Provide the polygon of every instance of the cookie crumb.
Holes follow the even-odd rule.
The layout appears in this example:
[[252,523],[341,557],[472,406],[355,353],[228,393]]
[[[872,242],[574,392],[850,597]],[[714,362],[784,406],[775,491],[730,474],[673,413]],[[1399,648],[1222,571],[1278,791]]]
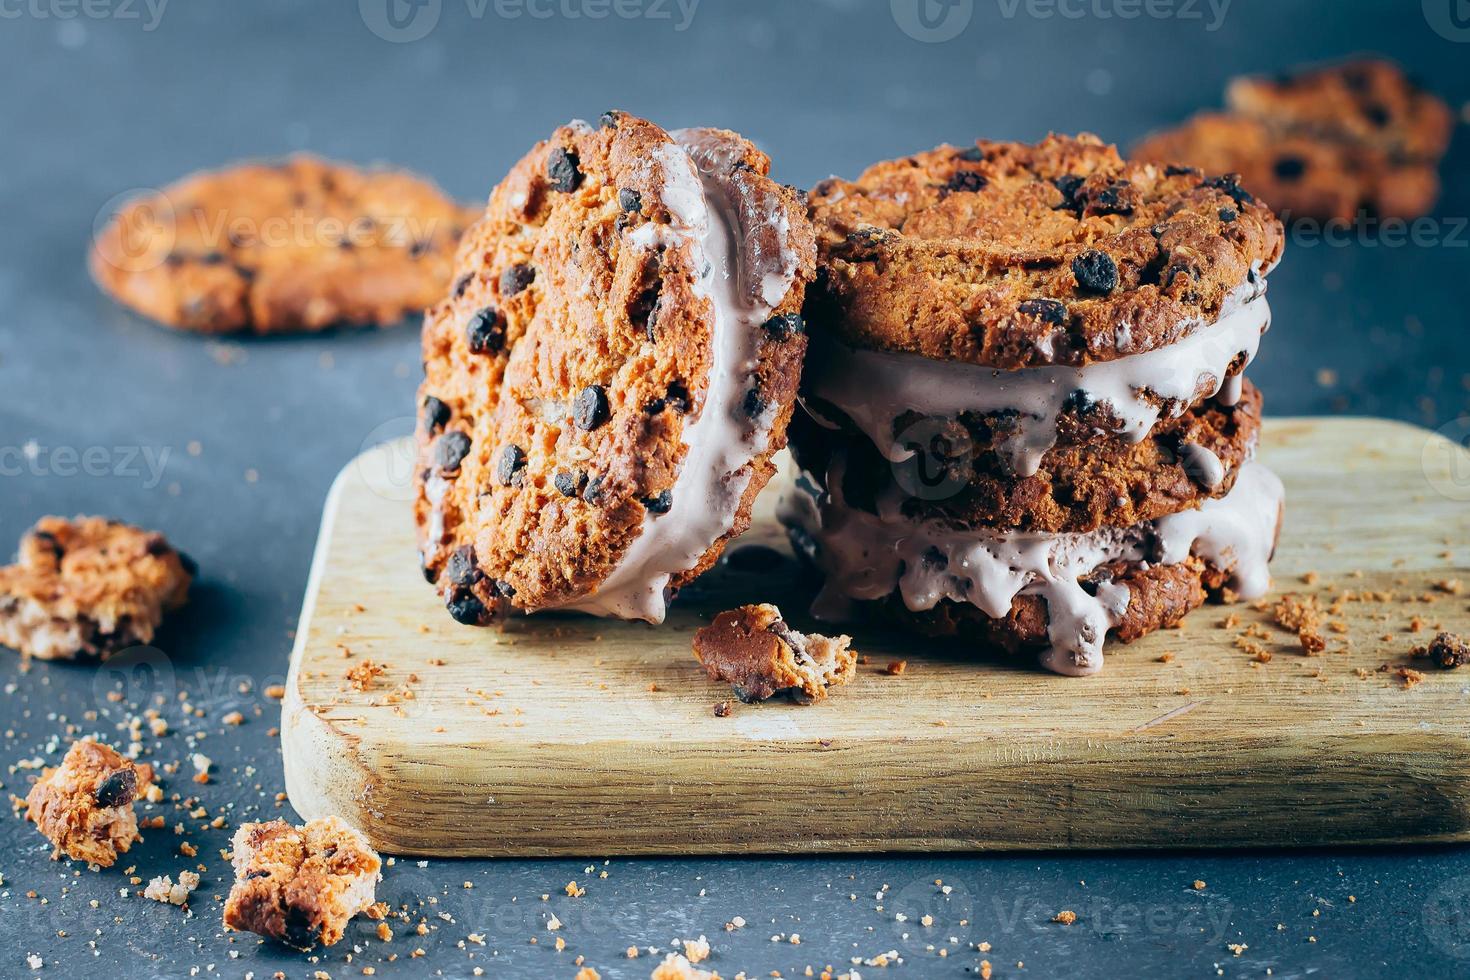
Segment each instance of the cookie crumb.
[[1076,922],[1078,917],[1074,911],[1070,910],[1061,910],[1053,917],[1052,922],[1070,926]]
[[199,874],[185,870],[180,872],[177,883],[168,875],[156,877],[150,880],[143,893],[144,897],[158,902],[180,906],[186,905],[190,895],[200,882]]
[[652,972],[649,980],[720,980],[719,974],[694,967],[685,956],[671,952]]
[[[1450,670],[1470,664],[1470,643],[1459,635],[1447,632],[1439,632],[1423,651],[1423,655],[1428,657],[1441,669]],[[1415,650],[1417,656],[1419,651]]]

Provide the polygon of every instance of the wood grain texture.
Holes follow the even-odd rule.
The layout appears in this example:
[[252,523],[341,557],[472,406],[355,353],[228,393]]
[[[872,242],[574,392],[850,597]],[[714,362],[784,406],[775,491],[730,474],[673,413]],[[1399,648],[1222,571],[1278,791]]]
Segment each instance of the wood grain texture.
[[[370,451],[343,471],[329,499],[291,663],[281,729],[290,801],[304,817],[340,814],[389,853],[446,856],[596,855],[1084,847],[1180,847],[1470,840],[1470,668],[1444,672],[1408,655],[1440,628],[1470,633],[1470,457],[1446,439],[1397,422],[1348,419],[1270,422],[1261,455],[1288,485],[1287,521],[1274,566],[1276,594],[1375,596],[1343,602],[1325,654],[1309,658],[1264,608],[1205,606],[1184,624],[1128,646],[1110,645],[1106,669],[1095,678],[1069,679],[909,637],[855,628],[856,647],[870,658],[852,684],[816,706],[735,704],[730,718],[715,718],[711,707],[731,693],[706,679],[690,653],[690,634],[716,611],[744,601],[777,601],[800,626],[808,593],[793,561],[758,575],[722,567],[685,592],[662,627],[560,616],[514,621],[502,632],[456,626],[418,572],[407,505],[409,452],[402,442]],[[784,546],[768,492],[748,542]],[[366,692],[352,689],[344,674],[369,660],[386,668]],[[1236,642],[1253,623],[1273,659],[1260,664]],[[1412,687],[1385,663],[1424,671]],[[897,678],[882,669],[895,657],[909,662]]]

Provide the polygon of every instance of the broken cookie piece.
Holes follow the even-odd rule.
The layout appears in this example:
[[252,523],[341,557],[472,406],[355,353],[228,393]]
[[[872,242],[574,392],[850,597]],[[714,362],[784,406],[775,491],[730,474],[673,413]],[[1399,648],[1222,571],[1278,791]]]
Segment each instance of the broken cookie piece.
[[374,904],[376,882],[380,879],[381,860],[364,835],[334,816],[294,827],[282,820],[241,825],[233,839],[233,866],[237,877],[224,906],[223,921],[228,928],[258,933],[304,951],[320,944],[330,946],[342,938],[345,925],[353,916]]
[[1424,654],[1442,669],[1453,669],[1470,664],[1470,641],[1456,634],[1445,632],[1438,633],[1424,650]]
[[70,858],[105,867],[112,865],[118,856],[141,838],[132,805],[155,778],[151,766],[132,762],[111,748],[90,738],[74,742],[59,767],[45,769],[26,797],[26,816],[54,844],[53,860],[65,853]]
[[127,647],[150,643],[165,613],[183,606],[196,568],[188,557],[172,548],[162,535],[101,517],[44,517],[21,540],[18,563],[0,568],[0,644],[40,659],[104,658]]
[[856,655],[850,648],[851,636],[830,637],[796,632],[783,620],[780,610],[772,604],[754,604],[723,612],[693,636],[693,652],[712,679],[730,683],[736,695],[745,703],[757,703],[784,694],[805,705],[826,697],[829,688],[849,681],[855,673]]

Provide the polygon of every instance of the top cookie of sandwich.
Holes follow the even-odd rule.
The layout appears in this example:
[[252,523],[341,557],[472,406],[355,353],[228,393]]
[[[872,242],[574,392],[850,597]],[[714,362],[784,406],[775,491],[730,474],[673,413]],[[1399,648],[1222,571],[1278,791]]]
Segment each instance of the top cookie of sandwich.
[[315,331],[340,323],[387,325],[424,308],[444,294],[460,234],[480,211],[462,207],[430,183],[409,173],[359,168],[298,155],[280,164],[246,164],[190,176],[156,193],[128,202],[96,236],[89,262],[96,282],[118,301],[166,325],[206,333]]
[[456,620],[483,625],[508,606],[525,612],[557,608],[660,621],[667,596],[715,561],[726,540],[748,527],[750,503],[774,470],[769,457],[784,445],[806,343],[800,309],[815,268],[815,245],[800,194],[768,179],[769,159],[737,134],[718,130],[666,131],[625,113],[608,113],[598,129],[579,122],[563,127],[523,158],[493,193],[485,217],[464,238],[451,295],[427,313],[423,344],[426,376],[420,395],[417,519],[425,568]]
[[947,146],[872,166],[853,182],[832,178],[817,185],[810,198],[824,274],[812,293],[811,316],[852,344],[1004,369],[1107,361],[1165,346],[1218,317],[1230,294],[1272,267],[1280,257],[1284,235],[1277,217],[1229,176],[1211,177],[1196,172],[1122,160],[1115,149],[1092,136],[1052,136],[1035,145],[985,141],[964,149]]

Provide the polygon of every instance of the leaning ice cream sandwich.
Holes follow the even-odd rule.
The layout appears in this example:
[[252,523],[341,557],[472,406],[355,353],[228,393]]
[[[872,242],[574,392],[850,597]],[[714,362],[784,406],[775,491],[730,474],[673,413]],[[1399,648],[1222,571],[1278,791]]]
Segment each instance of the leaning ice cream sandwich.
[[1270,322],[1265,279],[1280,257],[1284,233],[1275,215],[1232,180],[1164,166],[1128,163],[1094,137],[1051,137],[1035,145],[983,142],[965,149],[946,147],[870,167],[857,181],[826,180],[810,197],[822,271],[806,306],[812,339],[802,392],[805,416],[793,424],[793,449],[805,474],[783,509],[795,541],[826,576],[818,614],[840,619],[860,605],[928,634],[957,635],[1014,651],[1034,651],[1051,670],[1079,675],[1099,670],[1106,636],[1129,640],[1176,622],[1213,592],[1253,596],[1264,593],[1282,507],[1280,482],[1253,459],[1260,426],[1260,395],[1242,376]]
[[420,391],[415,513],[423,568],[457,621],[483,626],[505,611],[570,610],[660,622],[669,596],[716,561],[726,541],[749,526],[751,503],[774,471],[770,457],[784,446],[806,344],[800,311],[815,268],[813,232],[798,192],[770,181],[768,158],[736,133],[710,129],[666,131],[625,113],[607,113],[596,128],[580,122],[563,127],[525,156],[493,192],[485,215],[462,242],[450,295],[427,313],[423,338],[425,380]]

